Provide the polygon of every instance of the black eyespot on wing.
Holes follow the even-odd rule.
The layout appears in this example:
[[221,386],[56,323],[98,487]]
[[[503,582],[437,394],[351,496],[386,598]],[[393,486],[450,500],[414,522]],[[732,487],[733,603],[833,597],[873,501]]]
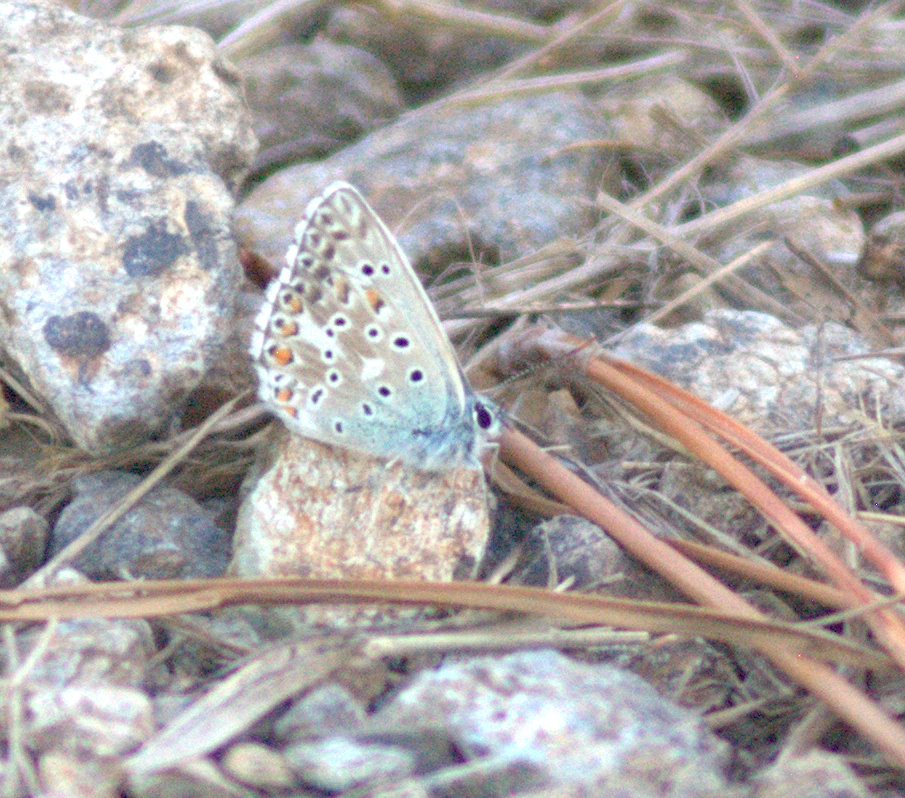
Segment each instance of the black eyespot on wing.
[[378,394],[382,397],[387,398],[392,394],[392,390],[386,385],[380,385],[377,390]]
[[369,277],[373,275],[375,270],[372,264],[366,262],[361,264],[360,268],[363,275]]
[[416,368],[409,371],[408,377],[409,381],[413,383],[417,383],[423,380],[424,376],[423,372],[419,369]]
[[373,406],[368,403],[362,403],[362,410],[363,414],[367,416],[371,416],[374,414],[374,410]]
[[344,427],[342,421],[338,420],[334,420],[334,431],[341,436],[344,432]]
[[391,270],[389,264],[388,264],[384,262],[380,266],[380,270],[382,274],[386,275],[390,274]]
[[398,335],[393,338],[393,346],[398,349],[402,350],[408,348],[411,344],[410,339],[406,336],[402,335]]

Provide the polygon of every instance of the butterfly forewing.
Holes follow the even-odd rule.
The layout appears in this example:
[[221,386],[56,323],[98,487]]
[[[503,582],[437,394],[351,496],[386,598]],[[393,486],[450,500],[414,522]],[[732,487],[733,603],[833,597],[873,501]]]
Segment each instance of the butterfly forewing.
[[290,248],[288,265],[270,288],[257,322],[251,349],[261,382],[261,397],[275,407],[287,423],[305,436],[381,455],[417,461],[432,442],[444,447],[467,448],[467,442],[447,438],[471,434],[460,423],[466,410],[466,390],[455,355],[425,292],[393,235],[353,187],[339,182],[309,204],[304,221],[297,228],[296,245]]

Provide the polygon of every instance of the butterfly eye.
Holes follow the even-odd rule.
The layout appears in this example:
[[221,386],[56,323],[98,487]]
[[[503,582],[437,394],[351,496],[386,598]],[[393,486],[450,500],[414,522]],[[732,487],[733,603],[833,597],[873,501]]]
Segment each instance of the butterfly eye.
[[494,419],[494,415],[484,404],[479,401],[477,401],[474,406],[474,417],[477,424],[480,429],[485,430],[489,429],[493,425]]

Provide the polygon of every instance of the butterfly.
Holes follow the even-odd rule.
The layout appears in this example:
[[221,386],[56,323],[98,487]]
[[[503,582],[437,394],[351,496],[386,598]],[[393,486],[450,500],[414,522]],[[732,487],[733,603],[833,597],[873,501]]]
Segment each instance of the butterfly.
[[346,182],[334,182],[308,204],[281,274],[269,286],[252,335],[250,351],[259,382],[259,396],[290,429],[307,438],[434,471],[477,464],[482,451],[502,430],[501,413],[494,403],[475,394],[460,367],[453,348],[424,289],[395,237],[357,190]]

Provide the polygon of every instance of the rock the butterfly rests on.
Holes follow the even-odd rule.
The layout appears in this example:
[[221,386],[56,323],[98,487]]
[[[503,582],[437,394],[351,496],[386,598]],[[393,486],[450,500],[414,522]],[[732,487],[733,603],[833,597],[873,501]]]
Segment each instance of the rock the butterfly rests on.
[[[470,577],[484,552],[490,527],[488,495],[479,461],[481,451],[501,428],[498,408],[473,392],[462,373],[450,343],[414,271],[387,227],[352,186],[337,182],[309,204],[289,253],[289,264],[269,288],[253,334],[251,352],[260,383],[260,395],[286,425],[272,430],[273,445],[262,449],[246,483],[250,489],[237,518],[231,573],[244,577],[297,575],[322,578],[403,578],[439,581]],[[368,609],[308,607],[304,613],[305,622],[357,618]]]
[[337,181],[310,202],[287,255],[288,265],[270,286],[256,322],[250,350],[259,379],[259,395],[292,430],[305,437],[374,456],[397,460],[426,471],[439,471],[464,465],[475,466],[486,443],[500,432],[500,412],[493,404],[471,390],[433,307],[396,238],[353,186]]

